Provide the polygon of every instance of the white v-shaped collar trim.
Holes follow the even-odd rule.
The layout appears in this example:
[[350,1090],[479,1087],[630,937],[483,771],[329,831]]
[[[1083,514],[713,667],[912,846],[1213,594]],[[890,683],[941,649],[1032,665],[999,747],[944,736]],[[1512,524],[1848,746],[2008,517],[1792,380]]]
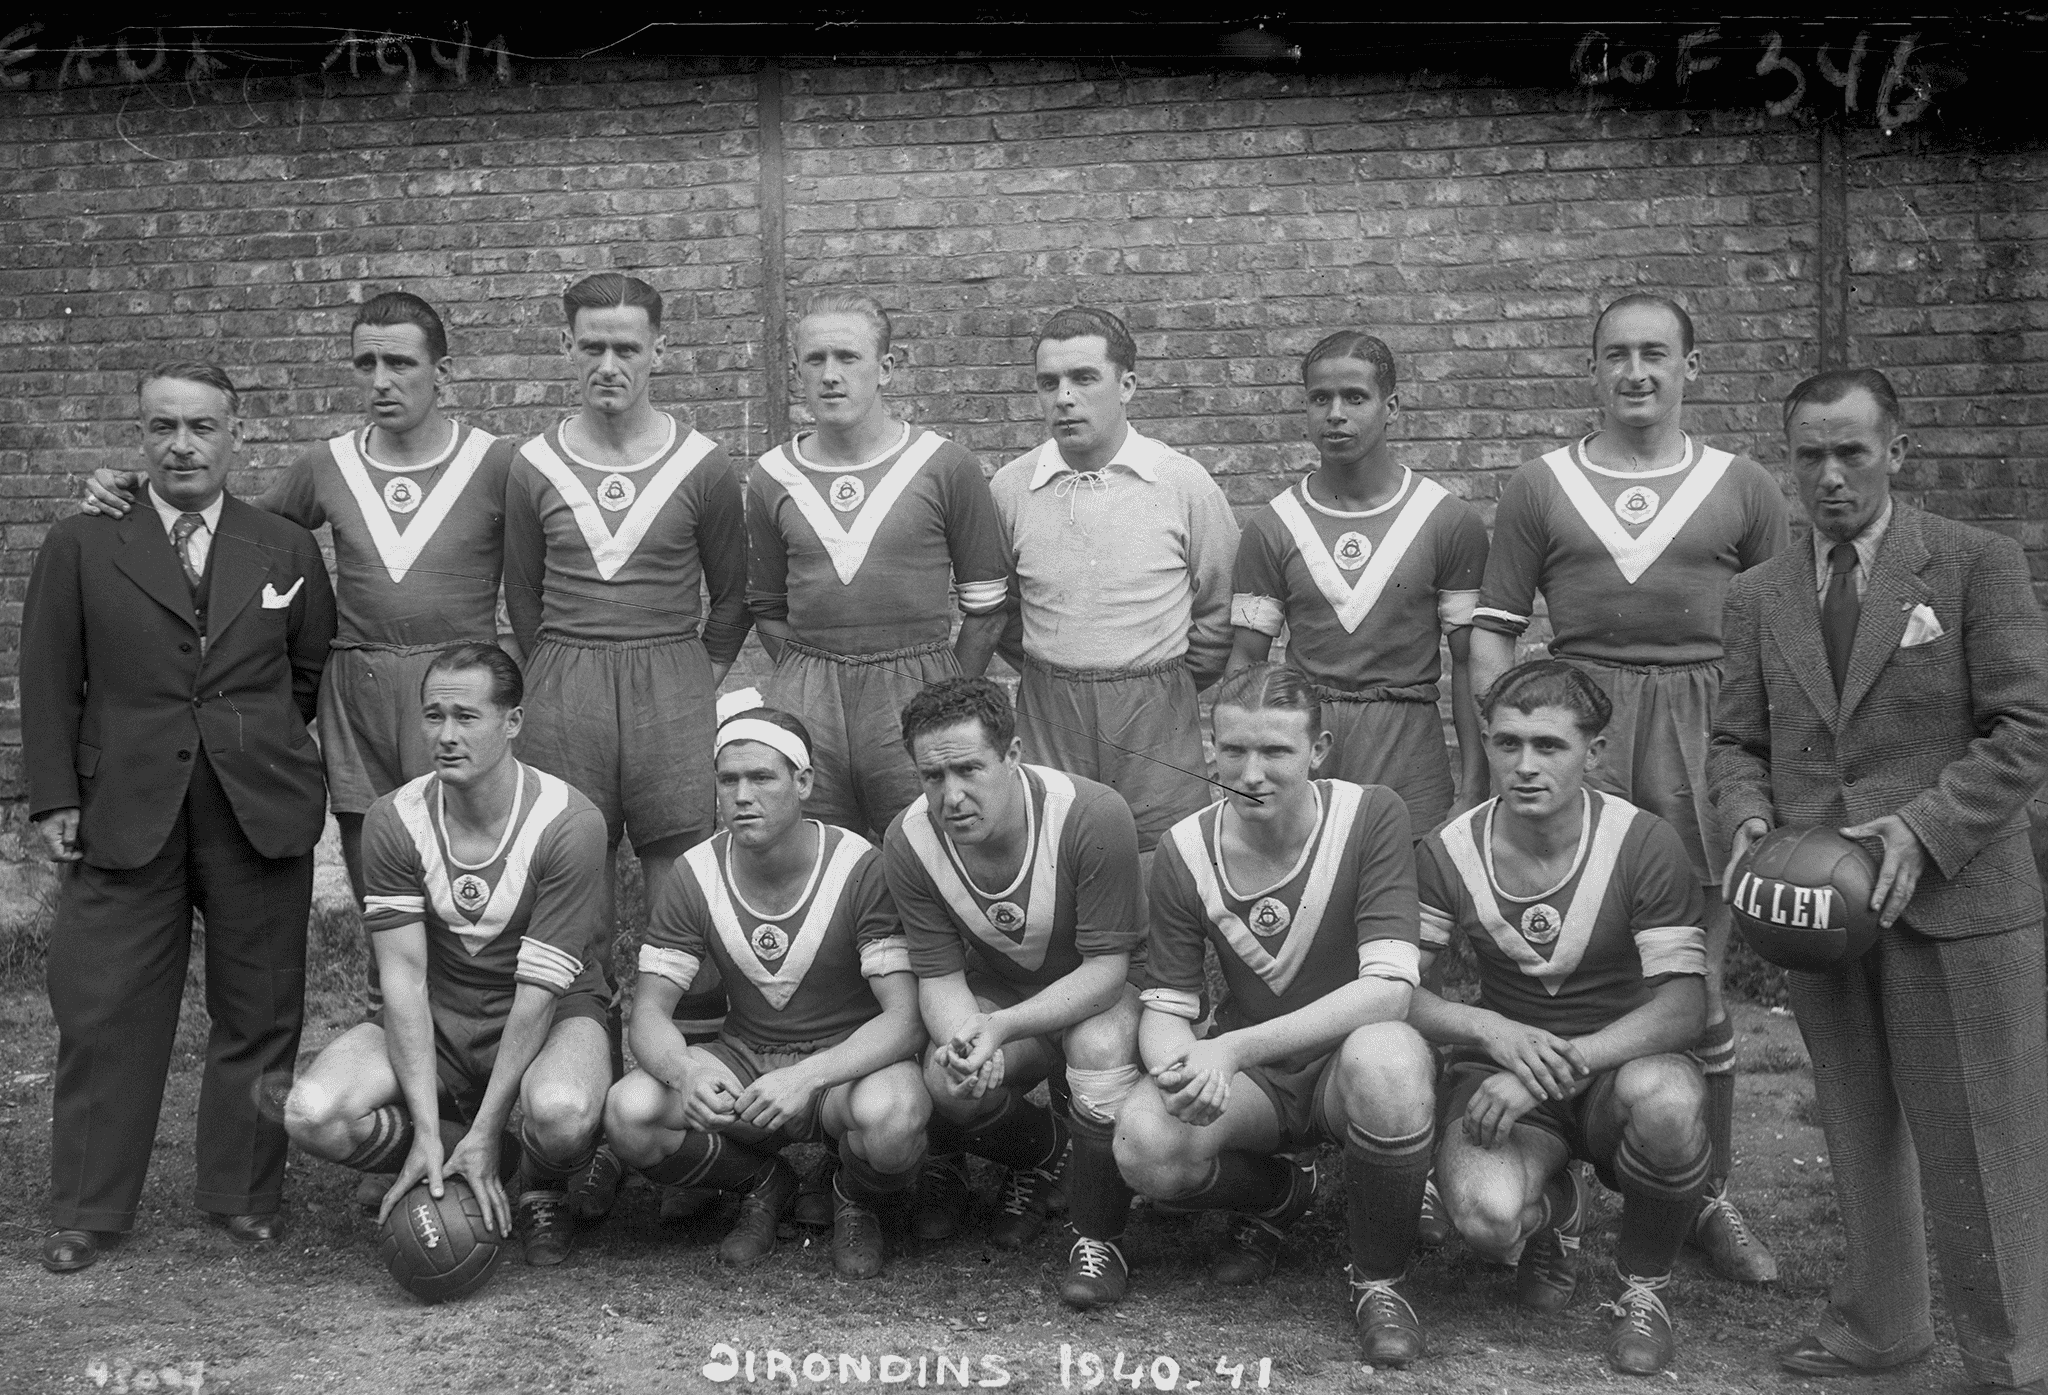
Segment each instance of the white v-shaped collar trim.
[[[802,984],[821,949],[849,878],[863,855],[873,846],[852,831],[840,830],[840,839],[828,856],[811,892],[807,910],[778,969],[771,971],[762,963],[740,921],[734,902],[737,888],[729,886],[715,838],[685,851],[684,860],[705,898],[716,930],[731,962],[777,1012],[783,1010]],[[788,918],[782,917],[758,917],[770,923]]]
[[815,432],[801,433],[787,443],[785,454],[803,469],[829,474],[854,473],[873,468],[900,452],[909,444],[917,433],[909,422],[901,422],[891,444],[867,460],[851,465],[835,465],[813,460],[804,454],[801,443],[806,439],[815,437]]
[[[1213,860],[1202,825],[1205,813],[1183,819],[1169,831],[1177,852],[1193,878],[1207,917],[1236,954],[1276,995],[1286,992],[1306,960],[1328,910],[1336,877],[1364,792],[1359,785],[1331,779],[1303,891],[1278,954],[1270,953],[1225,901],[1219,878],[1221,863],[1220,845]],[[1223,805],[1211,805],[1219,833]]]
[[1613,558],[1626,583],[1632,585],[1655,562],[1723,477],[1734,458],[1727,452],[1702,446],[1691,471],[1641,534],[1633,537],[1596,492],[1570,447],[1560,448],[1542,457],[1576,511]]
[[[1024,769],[1036,772],[1044,788],[1044,807],[1034,846],[1027,854],[1028,882],[1026,886],[1025,931],[1019,942],[995,930],[953,861],[950,847],[931,826],[927,796],[920,795],[903,816],[903,828],[913,850],[962,934],[1006,957],[1026,971],[1035,971],[1045,960],[1053,932],[1058,896],[1058,848],[1077,792],[1069,776],[1051,767],[1028,765]],[[987,899],[1004,900],[1015,891],[1015,881],[1007,891]]]
[[431,775],[401,788],[395,806],[421,858],[425,895],[436,916],[473,958],[504,932],[527,887],[537,843],[544,832],[568,806],[568,785],[561,778],[524,766],[539,788],[523,819],[516,808],[512,814],[519,830],[503,853],[503,867],[482,915],[472,925],[453,901],[450,859],[444,855],[439,828],[431,815],[426,797]]
[[1346,632],[1353,634],[1380,599],[1395,570],[1437,506],[1449,495],[1436,481],[1414,475],[1412,489],[1384,537],[1361,570],[1355,583],[1345,578],[1292,487],[1275,498],[1269,504],[1293,538],[1312,579]]
[[675,417],[662,413],[666,426],[666,433],[660,446],[638,462],[624,466],[609,466],[589,459],[578,453],[567,438],[567,429],[573,418],[563,420],[555,434],[560,444],[561,452],[570,461],[586,469],[608,473],[634,474],[662,460],[674,447],[681,429]]
[[[1526,976],[1538,982],[1550,996],[1556,996],[1567,979],[1577,970],[1589,945],[1597,917],[1606,898],[1627,832],[1640,812],[1635,806],[1612,795],[1600,794],[1588,847],[1579,850],[1583,863],[1552,955],[1547,962],[1504,917],[1475,832],[1498,806],[1495,798],[1444,827],[1440,837],[1473,903],[1478,920],[1498,949]],[[1586,791],[1588,801],[1596,797],[1594,791]]]
[[462,445],[464,434],[460,422],[449,417],[451,432],[448,444],[432,460],[416,465],[398,465],[382,462],[371,455],[368,445],[373,427],[366,426],[357,429],[349,434],[359,455],[370,468],[392,474],[409,474],[425,472],[436,468],[450,459]]
[[633,555],[661,510],[702,459],[716,446],[711,440],[692,429],[640,491],[615,534],[607,529],[598,504],[572,468],[556,453],[544,435],[533,438],[522,445],[520,454],[544,475],[571,510],[601,579],[610,580]]
[[373,546],[393,583],[402,583],[440,526],[444,523],[497,438],[474,427],[465,434],[458,425],[457,433],[460,444],[447,471],[436,481],[403,533],[399,531],[367,470],[376,467],[366,463],[353,432],[327,442],[338,472],[356,503]]
[[841,585],[850,585],[861,568],[875,538],[892,508],[946,439],[927,429],[905,448],[868,495],[849,527],[843,527],[837,514],[802,469],[793,463],[780,445],[759,459],[760,468],[785,488],[793,504],[824,546]]

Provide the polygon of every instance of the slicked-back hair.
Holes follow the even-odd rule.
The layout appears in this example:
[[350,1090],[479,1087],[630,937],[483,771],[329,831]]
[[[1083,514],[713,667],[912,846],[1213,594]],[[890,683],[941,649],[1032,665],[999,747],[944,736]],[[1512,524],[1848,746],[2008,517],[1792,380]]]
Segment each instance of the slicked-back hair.
[[1374,369],[1380,394],[1384,397],[1393,393],[1397,384],[1395,361],[1390,349],[1380,338],[1358,330],[1341,330],[1324,338],[1311,349],[1302,362],[1301,373],[1305,384],[1310,367],[1320,362],[1349,359],[1367,363]]
[[[816,759],[816,748],[811,734],[806,724],[796,715],[781,709],[763,705],[737,712],[717,724],[719,730],[734,722],[742,720],[757,720],[780,728],[796,736],[813,755],[813,765]],[[777,754],[795,774],[794,764],[778,750]]]
[[1606,319],[1618,310],[1639,306],[1652,306],[1662,309],[1674,316],[1680,328],[1682,353],[1691,354],[1695,347],[1695,329],[1689,314],[1674,300],[1664,295],[1648,292],[1633,292],[1620,297],[1608,305],[1596,319],[1593,334],[1593,351],[1598,355],[1601,330]]
[[562,302],[568,325],[573,331],[579,311],[625,307],[638,307],[646,313],[652,330],[659,332],[662,322],[663,300],[659,292],[643,280],[617,272],[601,272],[584,278],[571,285],[563,294]]
[[1801,381],[1785,399],[1783,414],[1786,427],[1798,408],[1810,402],[1821,406],[1839,402],[1856,390],[1867,391],[1879,407],[1885,419],[1888,437],[1897,435],[1903,421],[1902,409],[1897,395],[1888,377],[1879,370],[1868,368],[1844,368],[1825,371]]
[[1043,343],[1050,341],[1064,341],[1093,336],[1105,339],[1108,358],[1121,374],[1135,371],[1137,351],[1134,339],[1124,322],[1111,312],[1093,307],[1076,306],[1058,311],[1044,323],[1032,343],[1031,356],[1034,362]]
[[1227,706],[1241,711],[1280,710],[1300,711],[1306,715],[1311,743],[1322,733],[1320,701],[1312,684],[1300,671],[1284,664],[1262,662],[1231,672],[1218,684],[1213,693],[1211,723],[1212,735],[1215,727],[1215,711]]
[[168,379],[194,382],[217,389],[226,397],[231,417],[239,415],[239,393],[233,381],[226,371],[215,364],[201,360],[167,360],[155,364],[142,374],[137,385],[138,398],[145,387],[153,381]]
[[427,683],[438,673],[449,672],[485,671],[490,675],[489,699],[502,712],[522,705],[524,692],[524,679],[519,665],[495,642],[462,642],[443,649],[434,657],[421,679],[421,696],[423,702]]
[[999,756],[1007,752],[1016,733],[1015,709],[1003,687],[985,678],[953,678],[924,687],[903,709],[901,724],[903,743],[907,751],[914,751],[914,743],[919,737],[970,721],[978,723]]
[[886,309],[873,297],[863,292],[845,289],[831,289],[814,294],[806,304],[799,321],[818,315],[841,314],[853,316],[866,322],[876,336],[876,358],[889,354],[892,344],[892,324]]
[[1504,672],[1480,699],[1481,719],[1490,723],[1497,711],[1504,706],[1528,715],[1546,707],[1560,707],[1572,713],[1575,725],[1588,740],[1604,732],[1612,716],[1612,700],[1578,667],[1565,661],[1545,658],[1526,662]]
[[404,291],[390,291],[378,295],[359,306],[351,326],[351,337],[355,329],[367,326],[384,327],[411,325],[420,329],[424,335],[430,361],[437,363],[448,356],[449,348],[443,321],[431,305],[421,297]]

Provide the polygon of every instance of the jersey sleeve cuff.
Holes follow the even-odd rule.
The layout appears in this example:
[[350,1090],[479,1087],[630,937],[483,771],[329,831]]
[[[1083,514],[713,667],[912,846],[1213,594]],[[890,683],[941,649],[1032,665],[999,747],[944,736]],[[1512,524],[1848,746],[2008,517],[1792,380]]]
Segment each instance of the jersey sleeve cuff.
[[701,961],[698,956],[678,950],[644,943],[639,950],[637,965],[639,972],[663,977],[687,992],[698,974]]
[[424,895],[365,895],[363,902],[363,919],[365,930],[371,933],[386,932],[423,922],[426,907]]
[[1438,593],[1437,610],[1440,628],[1445,633],[1473,624],[1479,593],[1475,590],[1461,591],[1444,591]]
[[993,580],[958,583],[953,588],[953,596],[963,612],[970,614],[986,614],[1001,609],[1007,600],[1008,584],[1007,578],[998,578]]
[[1445,951],[1450,945],[1455,922],[1451,914],[1423,903],[1420,907],[1420,940],[1422,948],[1433,953]]
[[568,990],[582,970],[581,960],[557,947],[528,936],[522,937],[515,973],[516,981],[542,987],[559,996]]
[[1675,974],[1703,976],[1707,973],[1706,940],[1704,929],[1688,926],[1667,926],[1642,929],[1634,934],[1645,978]]
[[1402,940],[1372,940],[1358,946],[1359,977],[1384,979],[1404,983],[1411,987],[1419,986],[1420,978],[1419,968],[1420,952],[1418,945]]
[[1285,613],[1279,601],[1271,597],[1242,593],[1233,594],[1231,605],[1231,622],[1234,626],[1277,637],[1284,623]]
[[1518,637],[1526,630],[1530,622],[1530,616],[1493,607],[1475,606],[1471,623],[1476,627]]
[[1181,990],[1155,987],[1143,990],[1140,995],[1141,1004],[1146,1008],[1163,1012],[1191,1022],[1198,1021],[1202,1015],[1199,994]]
[[907,942],[903,936],[897,935],[870,941],[860,948],[860,972],[864,978],[878,978],[894,973],[906,973],[911,971]]

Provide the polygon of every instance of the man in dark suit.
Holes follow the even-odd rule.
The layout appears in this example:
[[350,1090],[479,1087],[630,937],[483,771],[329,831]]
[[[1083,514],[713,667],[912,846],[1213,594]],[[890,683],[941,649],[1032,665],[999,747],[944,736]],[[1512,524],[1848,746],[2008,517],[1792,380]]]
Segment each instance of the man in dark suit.
[[1892,501],[1888,484],[1907,454],[1896,395],[1875,370],[1836,370],[1803,381],[1785,403],[1790,464],[1815,536],[1736,579],[1726,604],[1727,660],[1710,749],[1711,796],[1734,841],[1728,876],[1755,840],[1775,825],[1831,825],[1883,853],[1872,903],[1884,928],[1875,948],[1840,973],[1793,973],[1791,998],[1809,1051],[1847,1244],[1847,1262],[1817,1329],[1778,1354],[1781,1367],[1804,1376],[1869,1374],[1915,1360],[1932,1346],[1923,1204],[1968,1375],[1989,1390],[2043,1389],[2048,1370],[2048,1019],[2044,1019],[2042,895],[2029,848],[2026,805],[2048,771],[2048,635],[2017,543]]
[[51,857],[67,864],[48,952],[48,986],[60,1037],[53,1115],[53,1223],[41,1259],[55,1273],[88,1267],[109,1236],[131,1228],[153,1143],[186,972],[192,910],[205,915],[207,1004],[212,1021],[198,1122],[197,1203],[241,1241],[277,1239],[287,1138],[278,1111],[264,1103],[293,1068],[300,1037],[313,848],[325,823],[320,755],[307,731],[336,618],[318,544],[305,530],[225,495],[239,437],[234,384],[210,363],[169,363],[145,374],[139,394],[150,503],[121,519],[74,515],[49,530],[30,578],[22,626],[21,712],[32,816]]

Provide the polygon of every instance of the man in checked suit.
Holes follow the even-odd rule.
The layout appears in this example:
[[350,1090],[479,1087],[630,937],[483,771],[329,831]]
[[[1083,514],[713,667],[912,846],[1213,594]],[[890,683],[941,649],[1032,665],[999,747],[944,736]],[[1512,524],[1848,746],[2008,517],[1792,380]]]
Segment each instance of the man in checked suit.
[[2048,773],[2048,637],[2021,549],[2011,540],[1892,501],[1888,486],[1908,450],[1895,393],[1881,372],[1836,369],[1801,382],[1785,403],[1790,464],[1815,536],[1736,579],[1726,601],[1727,660],[1710,749],[1711,798],[1734,839],[1729,871],[1773,825],[1831,825],[1883,852],[1873,903],[1884,929],[1874,949],[1840,973],[1793,973],[1791,997],[1810,1056],[1847,1244],[1846,1263],[1817,1329],[1777,1354],[1785,1370],[1811,1376],[1871,1374],[1915,1360],[1931,1347],[1924,1204],[1966,1373],[1986,1390],[2048,1389],[2048,1023],[2043,1016],[2043,900],[2029,849],[2026,803]]
[[80,515],[59,521],[45,537],[30,580],[22,625],[21,712],[32,816],[50,856],[66,865],[48,951],[47,982],[60,1037],[53,1112],[52,1229],[41,1252],[53,1273],[88,1267],[109,1237],[131,1228],[153,1143],[186,971],[192,910],[204,913],[209,1038],[198,1120],[197,1204],[239,1240],[260,1244],[278,1238],[286,1142],[280,1113],[264,1104],[277,1080],[288,1083],[300,1039],[314,846],[325,822],[320,754],[307,731],[336,618],[319,547],[306,530],[224,494],[239,438],[234,385],[215,365],[172,362],[149,370],[139,390],[149,503],[120,518]]

